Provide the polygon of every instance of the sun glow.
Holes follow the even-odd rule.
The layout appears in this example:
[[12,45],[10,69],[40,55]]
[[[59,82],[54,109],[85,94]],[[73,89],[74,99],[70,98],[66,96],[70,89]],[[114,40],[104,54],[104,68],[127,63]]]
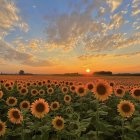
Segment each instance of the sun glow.
[[90,69],[86,69],[86,72],[89,73],[90,73],[91,70]]

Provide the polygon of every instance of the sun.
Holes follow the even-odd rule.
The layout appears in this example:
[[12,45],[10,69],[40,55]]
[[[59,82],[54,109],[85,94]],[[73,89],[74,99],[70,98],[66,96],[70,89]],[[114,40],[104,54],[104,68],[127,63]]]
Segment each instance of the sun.
[[87,71],[85,72],[90,73],[91,70],[89,68],[85,70]]

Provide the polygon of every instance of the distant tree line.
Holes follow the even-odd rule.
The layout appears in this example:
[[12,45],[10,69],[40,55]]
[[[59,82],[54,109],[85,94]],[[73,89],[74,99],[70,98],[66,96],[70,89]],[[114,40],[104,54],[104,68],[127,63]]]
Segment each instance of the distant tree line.
[[99,72],[94,72],[93,75],[101,75],[112,76],[112,72],[110,71],[97,71]]

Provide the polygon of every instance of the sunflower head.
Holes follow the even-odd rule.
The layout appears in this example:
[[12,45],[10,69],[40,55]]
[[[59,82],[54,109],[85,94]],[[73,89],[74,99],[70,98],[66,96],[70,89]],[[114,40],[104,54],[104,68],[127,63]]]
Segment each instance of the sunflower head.
[[20,109],[23,110],[29,110],[30,108],[30,102],[25,100],[21,102],[20,105]]
[[51,110],[55,111],[59,109],[60,107],[60,106],[59,102],[55,101],[51,103],[50,108]]
[[9,83],[8,81],[4,83],[5,88],[7,88],[11,86],[10,81]]
[[19,109],[15,108],[10,108],[12,109],[9,109],[8,113],[8,117],[11,122],[15,124],[21,124],[22,120],[23,122],[23,117]]
[[77,88],[73,85],[70,86],[70,91],[73,93],[75,93],[76,89]]
[[85,86],[81,85],[80,85],[76,87],[76,93],[80,96],[85,96],[87,93]]
[[3,136],[5,134],[6,130],[6,125],[4,121],[3,123],[0,119],[0,136]]
[[43,85],[42,81],[40,81],[36,84],[39,84],[37,85],[41,87]]
[[114,87],[115,83],[114,82],[110,82],[110,86],[113,87]]
[[90,91],[93,91],[94,85],[92,82],[90,82],[86,84],[86,88]]
[[26,87],[22,87],[20,90],[20,94],[22,95],[26,95],[28,93],[28,89]]
[[119,97],[123,97],[125,94],[125,90],[122,88],[118,87],[117,86],[114,90],[115,95]]
[[8,97],[6,100],[6,104],[9,106],[15,106],[17,103],[17,99],[14,97]]
[[31,112],[35,117],[39,118],[43,118],[49,111],[49,107],[48,103],[43,99],[41,98],[37,100],[32,103],[31,108]]
[[13,87],[11,86],[9,86],[5,88],[9,91],[12,91]]
[[64,98],[65,103],[70,103],[71,101],[71,96],[69,95],[65,95]]
[[64,119],[60,116],[56,116],[52,121],[52,123],[53,127],[57,130],[62,130],[64,127]]
[[61,88],[62,93],[67,94],[68,92],[68,87],[64,86]]
[[51,87],[47,89],[47,93],[50,95],[54,93],[54,89]]
[[104,101],[108,99],[109,97],[110,95],[111,97],[112,92],[112,88],[107,82],[103,81],[99,80],[101,81],[99,81],[96,83],[94,88],[93,91],[96,98],[97,99],[100,101]]
[[140,100],[140,88],[134,88],[133,90],[132,88],[131,95],[134,99]]
[[40,96],[45,95],[45,90],[41,89],[40,88],[39,93]]
[[133,103],[129,101],[125,100],[122,101],[118,104],[117,109],[121,116],[124,117],[131,117],[133,114],[135,110],[135,107]]
[[36,89],[32,89],[31,92],[32,97],[33,96],[37,96],[38,94],[38,90]]

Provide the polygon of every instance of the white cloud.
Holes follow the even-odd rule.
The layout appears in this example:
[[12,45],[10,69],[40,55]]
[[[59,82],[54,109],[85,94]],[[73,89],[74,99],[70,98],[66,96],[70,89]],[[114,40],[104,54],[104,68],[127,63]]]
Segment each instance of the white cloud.
[[107,4],[108,2],[110,9],[111,7],[111,12],[113,12],[122,4],[123,0],[107,0]]
[[18,63],[26,65],[35,67],[40,66],[53,66],[53,63],[48,60],[44,60],[44,59],[37,58],[34,56],[28,53],[22,52],[20,52],[16,50],[8,43],[3,40],[0,40],[0,58],[4,59],[6,61],[14,62],[18,62]]
[[0,36],[2,39],[3,33],[7,32],[5,33],[7,33],[12,30],[13,30],[18,27],[19,28],[24,31],[27,32],[29,27],[28,27],[27,23],[23,22],[23,21],[19,14],[19,10],[13,2],[9,0],[0,0]]

